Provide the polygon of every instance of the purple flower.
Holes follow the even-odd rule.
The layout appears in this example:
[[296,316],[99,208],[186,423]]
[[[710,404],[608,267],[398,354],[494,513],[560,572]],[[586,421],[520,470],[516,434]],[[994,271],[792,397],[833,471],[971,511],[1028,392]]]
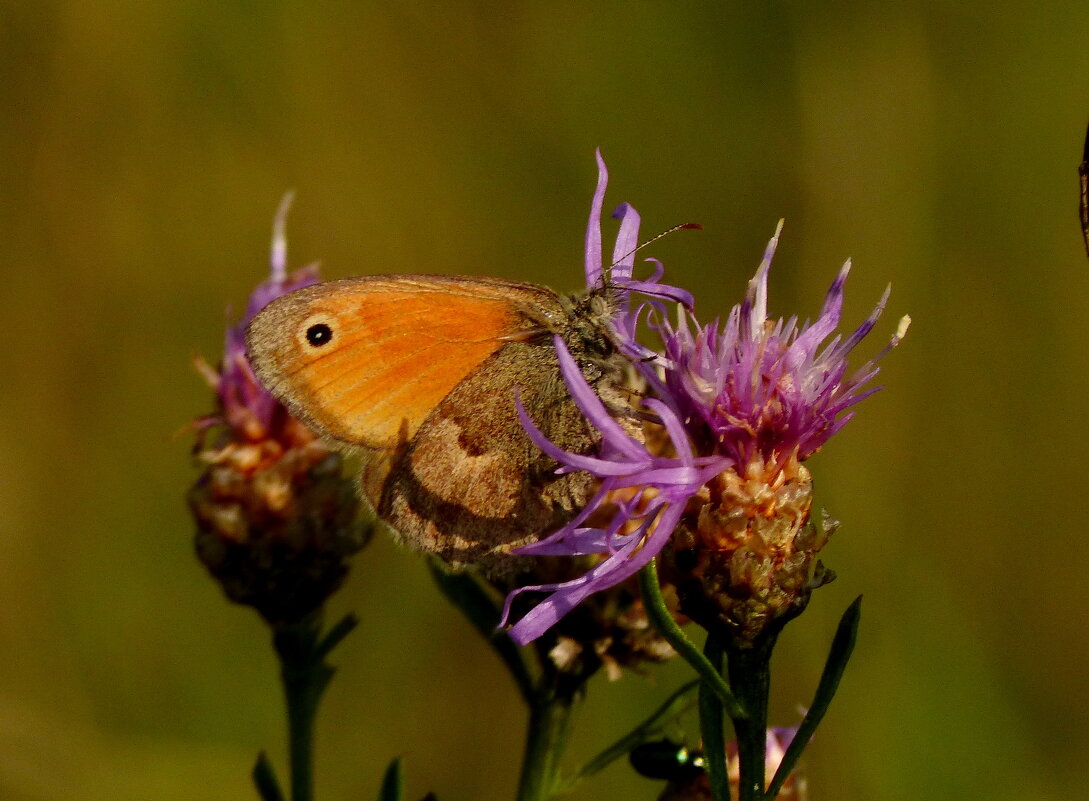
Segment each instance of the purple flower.
[[[732,309],[724,324],[700,325],[691,312],[691,295],[661,282],[661,264],[650,279],[640,282],[632,278],[639,217],[626,203],[613,215],[621,220],[610,278],[622,301],[614,323],[615,341],[648,383],[648,395],[642,403],[648,416],[660,423],[664,436],[650,437],[645,445],[629,436],[596,396],[560,339],[555,342],[563,377],[578,407],[603,436],[598,455],[567,454],[548,441],[520,408],[521,421],[535,444],[560,463],[561,473],[584,469],[602,481],[596,495],[575,519],[549,537],[515,551],[524,555],[600,555],[602,560],[583,576],[567,582],[521,587],[508,595],[503,619],[506,623],[514,599],[523,592],[545,592],[550,594],[510,628],[510,637],[522,644],[533,641],[588,595],[613,586],[634,575],[662,550],[691,502],[713,478],[727,471],[768,479],[814,453],[853,416],[849,409],[879,388],[867,386],[878,372],[877,361],[901,340],[907,326],[907,317],[883,352],[848,375],[847,355],[871,330],[883,310],[888,290],[868,319],[848,337],[833,336],[839,321],[849,262],[833,282],[817,320],[809,324],[767,318],[767,275],[780,231],[771,239],[744,301]],[[607,175],[599,153],[599,180],[591,211],[586,248],[586,277],[590,289],[602,286],[600,215]],[[662,342],[658,351],[636,343],[635,332],[642,317]],[[607,525],[588,525],[589,519],[600,519],[602,510],[609,510]],[[630,294],[638,293],[646,299],[633,307]]]
[[[567,453],[557,448],[538,430],[519,405],[520,419],[533,441],[561,464],[562,471],[586,470],[603,480],[595,496],[572,521],[542,541],[515,550],[520,555],[568,555],[604,554],[605,558],[583,576],[568,582],[521,587],[507,595],[502,622],[507,620],[513,599],[525,591],[549,591],[551,596],[535,606],[510,629],[510,636],[522,645],[537,638],[587,596],[617,584],[634,575],[662,549],[682,515],[689,499],[699,492],[705,482],[728,466],[728,460],[716,455],[698,457],[693,453],[682,423],[665,403],[650,397],[644,402],[648,410],[658,415],[678,456],[672,457],[656,455],[628,435],[611,416],[586,381],[561,340],[557,337],[556,346],[563,374],[578,407],[604,436],[598,457]],[[608,527],[585,526],[588,518],[618,492],[630,488],[636,491],[630,499],[617,504]]]
[[[617,312],[613,320],[614,338],[621,351],[636,362],[657,357],[656,352],[639,344],[635,337],[638,320],[643,313],[653,310],[663,312],[665,308],[663,301],[669,300],[689,308],[693,305],[693,297],[686,290],[659,282],[664,270],[656,259],[647,259],[656,267],[655,272],[648,280],[633,279],[635,253],[641,247],[638,242],[640,215],[629,203],[621,203],[610,215],[621,222],[613,250],[612,260],[607,266],[602,263],[601,215],[609,175],[599,149],[596,154],[599,176],[592,203],[585,241],[585,270],[586,284],[589,291],[610,290],[616,302]],[[645,295],[648,299],[633,309],[630,298],[633,292]],[[694,224],[682,224],[665,233],[682,228],[700,228]]]
[[[217,411],[196,421],[198,436],[196,453],[203,470],[187,496],[196,525],[194,545],[198,557],[232,601],[253,607],[272,625],[294,624],[317,611],[342,582],[348,570],[348,558],[364,546],[370,535],[370,522],[361,516],[354,478],[344,475],[342,455],[334,452],[260,385],[246,356],[244,333],[252,317],[274,298],[318,280],[313,266],[287,275],[285,221],[291,198],[288,194],[280,205],[274,224],[270,276],[252,292],[242,319],[227,329],[224,355],[218,371],[200,360],[197,365],[216,392]],[[213,442],[206,442],[208,431],[216,431]]]
[[207,425],[225,423],[240,435],[251,440],[263,438],[277,425],[278,419],[285,416],[286,410],[262,385],[255,375],[246,355],[245,331],[253,317],[275,298],[318,281],[317,265],[309,265],[289,275],[286,268],[287,260],[285,226],[293,195],[289,192],[282,200],[274,221],[270,266],[270,277],[255,288],[250,296],[242,319],[227,328],[222,363],[218,372],[199,360],[198,367],[217,393],[222,417],[204,419]]
[[682,310],[676,326],[663,319],[656,326],[662,340],[661,382],[655,385],[687,425],[688,434],[703,448],[728,456],[739,473],[792,459],[802,461],[812,455],[854,416],[849,409],[881,388],[867,386],[879,371],[877,362],[902,339],[908,324],[907,317],[884,350],[848,375],[847,356],[872,329],[882,313],[889,294],[887,288],[870,316],[848,337],[834,336],[841,314],[844,287],[851,265],[848,260],[829,289],[820,313],[813,323],[799,324],[797,317],[772,320],[767,316],[767,278],[782,226],[781,221],[741,304],[732,309],[724,325],[701,326],[687,310]]

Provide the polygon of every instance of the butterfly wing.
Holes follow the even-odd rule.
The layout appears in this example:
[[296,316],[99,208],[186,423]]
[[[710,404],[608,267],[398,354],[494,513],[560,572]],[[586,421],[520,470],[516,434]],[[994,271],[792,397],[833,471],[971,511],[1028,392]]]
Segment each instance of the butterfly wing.
[[319,432],[343,442],[386,451],[412,438],[427,416],[461,381],[512,337],[526,336],[541,324],[527,315],[518,293],[521,284],[456,277],[407,275],[366,277],[327,282],[298,290],[275,300],[255,317],[246,334],[250,359],[264,385],[297,416]]
[[279,298],[257,315],[246,332],[250,358],[264,385],[298,417],[323,434],[370,450],[361,489],[380,516],[418,550],[436,553],[452,563],[483,561],[562,525],[587,501],[594,484],[586,473],[555,475],[556,464],[530,441],[516,414],[515,393],[544,435],[565,451],[591,453],[601,438],[574,405],[561,376],[550,333],[560,333],[602,398],[621,408],[618,366],[606,367],[605,319],[564,303],[551,290],[531,284],[479,278],[402,275],[348,279],[311,286]]
[[548,438],[564,450],[586,453],[595,449],[600,437],[575,406],[560,375],[554,347],[548,339],[507,342],[450,393],[427,418],[403,454],[397,457],[379,486],[363,486],[382,517],[416,550],[435,553],[451,564],[480,563],[560,527],[589,499],[595,485],[591,475],[581,472],[555,475],[556,463],[532,443],[516,415],[515,393],[530,417]]

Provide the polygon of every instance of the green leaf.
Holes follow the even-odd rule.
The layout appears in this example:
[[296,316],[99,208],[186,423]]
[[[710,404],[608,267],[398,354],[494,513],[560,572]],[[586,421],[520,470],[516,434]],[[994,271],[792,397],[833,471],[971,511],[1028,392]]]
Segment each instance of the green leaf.
[[700,684],[698,679],[683,685],[676,691],[651,715],[628,733],[603,750],[575,772],[574,776],[565,782],[561,792],[570,789],[580,781],[597,773],[619,758],[626,756],[633,748],[658,736],[691,706],[693,700],[691,696]]
[[402,761],[400,757],[396,757],[389,764],[384,775],[378,797],[378,801],[402,801],[404,794],[404,782]]
[[284,801],[284,797],[272,766],[263,750],[258,756],[251,774],[255,786],[262,801]]
[[475,575],[469,572],[451,573],[438,559],[431,559],[428,564],[433,578],[442,593],[463,615],[492,647],[504,663],[514,679],[525,701],[531,704],[534,699],[534,681],[522,651],[505,633],[497,629],[501,615],[501,607],[492,593],[483,587]]
[[355,614],[349,613],[328,630],[316,647],[315,652],[315,659],[320,660],[326,656],[358,625],[359,621]]
[[833,639],[828,657],[812,703],[790,744],[765,795],[765,799],[774,799],[790,774],[825,714],[834,696],[853,650],[860,620],[862,596],[859,596],[847,609],[842,616]]

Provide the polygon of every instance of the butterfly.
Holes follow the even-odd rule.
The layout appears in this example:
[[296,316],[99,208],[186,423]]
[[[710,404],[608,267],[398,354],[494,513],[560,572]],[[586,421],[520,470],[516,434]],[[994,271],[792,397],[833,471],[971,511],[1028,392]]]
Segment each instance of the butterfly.
[[296,416],[320,434],[364,454],[362,493],[377,513],[411,548],[435,554],[453,565],[497,562],[515,546],[531,542],[567,523],[594,493],[594,479],[585,473],[555,474],[556,463],[531,441],[518,418],[516,397],[539,430],[562,450],[583,454],[596,452],[601,436],[574,404],[560,371],[553,337],[559,335],[597,395],[623,418],[631,406],[632,392],[626,385],[625,359],[614,344],[611,325],[618,304],[605,284],[582,295],[562,296],[540,285],[493,278],[428,275],[380,275],[329,281],[300,289],[278,298],[255,316],[247,331],[248,356],[264,386]]

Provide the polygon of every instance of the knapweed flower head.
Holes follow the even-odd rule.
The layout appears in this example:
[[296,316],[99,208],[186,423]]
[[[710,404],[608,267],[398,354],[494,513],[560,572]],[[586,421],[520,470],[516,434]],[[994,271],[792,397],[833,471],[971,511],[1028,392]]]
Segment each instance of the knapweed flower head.
[[315,438],[304,426],[288,414],[286,409],[262,385],[256,376],[246,354],[245,332],[253,317],[272,300],[297,289],[316,283],[319,279],[316,265],[310,265],[288,275],[287,268],[285,224],[291,200],[290,194],[284,198],[275,218],[269,278],[258,285],[251,294],[241,319],[226,329],[223,357],[218,371],[199,358],[196,364],[217,395],[217,414],[198,419],[198,425],[201,429],[224,425],[232,443],[254,442],[270,447],[275,443],[286,447],[311,441]]
[[[642,441],[629,435],[592,390],[559,339],[555,340],[562,373],[576,404],[603,436],[599,453],[587,456],[564,452],[547,440],[524,413],[523,424],[536,444],[559,462],[561,471],[585,470],[600,480],[598,492],[582,512],[552,536],[518,550],[518,554],[583,556],[599,554],[597,565],[575,580],[519,588],[508,599],[508,604],[523,591],[547,592],[548,596],[512,626],[510,636],[523,643],[533,640],[589,595],[630,578],[658,554],[665,554],[682,600],[682,611],[706,625],[717,619],[743,640],[751,640],[775,621],[783,622],[803,609],[810,591],[831,578],[813,558],[835,526],[810,523],[811,479],[802,463],[850,420],[853,406],[878,389],[869,385],[878,372],[877,361],[903,337],[909,320],[905,317],[887,347],[861,367],[850,371],[847,356],[874,327],[885,305],[887,291],[867,320],[848,336],[837,334],[849,262],[833,282],[818,317],[811,323],[767,317],[767,280],[779,230],[770,242],[744,300],[722,322],[700,323],[685,292],[661,283],[661,265],[649,281],[632,280],[632,259],[639,218],[627,204],[616,211],[622,225],[614,253],[627,255],[613,266],[613,281],[624,296],[613,328],[617,344],[647,384],[644,411],[650,421]],[[587,278],[592,278],[591,261],[600,262],[600,211],[606,172],[599,161],[600,177],[587,235]],[[643,317],[659,345],[650,349],[635,341],[636,328]],[[633,305],[632,292],[646,299]]]
[[198,359],[198,367],[216,393],[216,413],[196,420],[198,458],[205,468],[187,498],[197,524],[196,553],[232,601],[255,607],[269,622],[292,622],[312,613],[339,586],[347,571],[346,558],[363,546],[370,531],[358,518],[359,505],[353,481],[342,476],[341,456],[328,448],[260,385],[245,354],[244,332],[251,318],[273,298],[317,281],[316,269],[311,267],[287,274],[284,226],[290,197],[283,202],[275,222],[270,277],[252,292],[243,319],[227,328],[224,354],[218,370]]
[[829,289],[819,316],[810,324],[800,324],[797,317],[770,320],[767,313],[768,275],[783,223],[779,224],[742,303],[734,307],[722,327],[715,322],[702,327],[687,309],[681,309],[677,326],[663,320],[658,329],[663,342],[661,391],[684,421],[697,446],[710,447],[729,458],[738,474],[777,472],[786,468],[791,460],[802,461],[815,453],[853,417],[852,407],[880,388],[868,386],[878,371],[877,361],[901,340],[901,330],[881,353],[849,374],[847,356],[875,326],[888,300],[888,288],[869,317],[849,337],[834,336],[841,314],[844,287],[851,265],[848,260]]

